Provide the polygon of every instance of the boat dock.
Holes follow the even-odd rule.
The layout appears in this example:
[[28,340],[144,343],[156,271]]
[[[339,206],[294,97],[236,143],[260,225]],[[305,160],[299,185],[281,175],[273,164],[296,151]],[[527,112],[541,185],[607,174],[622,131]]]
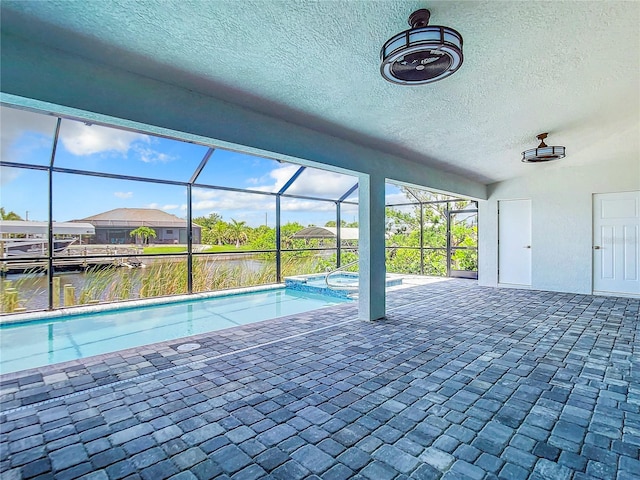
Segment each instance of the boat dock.
[[[70,271],[81,271],[89,269],[114,266],[131,268],[140,266],[142,263],[139,257],[142,253],[142,248],[134,246],[88,245],[70,245],[65,251],[55,255],[53,262],[53,268],[55,272]],[[0,260],[0,275],[20,273],[46,271],[48,267],[48,258],[40,256],[33,258],[4,258]]]

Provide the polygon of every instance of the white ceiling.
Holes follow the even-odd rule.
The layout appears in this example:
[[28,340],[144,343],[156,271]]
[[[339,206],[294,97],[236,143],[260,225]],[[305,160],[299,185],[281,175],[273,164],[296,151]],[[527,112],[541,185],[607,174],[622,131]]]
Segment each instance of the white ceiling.
[[[229,101],[277,117],[487,183],[518,177],[536,168],[563,168],[633,156],[640,160],[640,2],[630,1],[453,1],[357,0],[313,1],[285,0],[145,1],[1,1],[3,30],[62,50]],[[382,79],[379,72],[379,49],[390,36],[408,28],[407,17],[417,8],[431,9],[431,24],[450,26],[464,37],[464,64],[458,72],[439,83],[421,86],[397,86]],[[536,134],[550,131],[547,144],[567,146],[567,158],[550,165],[521,164],[521,151],[537,146]]]

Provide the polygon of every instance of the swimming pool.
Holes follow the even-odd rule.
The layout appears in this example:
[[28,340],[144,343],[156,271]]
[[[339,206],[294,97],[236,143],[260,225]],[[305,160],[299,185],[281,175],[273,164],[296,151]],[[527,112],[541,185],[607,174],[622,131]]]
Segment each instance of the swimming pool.
[[96,313],[53,317],[22,323],[0,324],[0,374],[42,366],[189,336],[304,312],[341,303],[349,300],[283,288],[184,301],[166,304],[129,308]]

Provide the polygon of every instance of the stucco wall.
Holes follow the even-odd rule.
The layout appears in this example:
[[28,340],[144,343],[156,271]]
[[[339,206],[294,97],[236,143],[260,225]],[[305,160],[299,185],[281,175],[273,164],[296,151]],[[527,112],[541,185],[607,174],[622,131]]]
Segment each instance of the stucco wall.
[[640,159],[632,156],[622,159],[604,159],[597,164],[578,166],[563,166],[562,160],[553,165],[529,165],[534,171],[525,177],[488,185],[488,200],[479,203],[479,284],[489,286],[497,286],[498,278],[498,201],[512,199],[531,199],[532,209],[532,289],[581,293],[592,293],[592,198],[594,193],[604,193],[640,190]]

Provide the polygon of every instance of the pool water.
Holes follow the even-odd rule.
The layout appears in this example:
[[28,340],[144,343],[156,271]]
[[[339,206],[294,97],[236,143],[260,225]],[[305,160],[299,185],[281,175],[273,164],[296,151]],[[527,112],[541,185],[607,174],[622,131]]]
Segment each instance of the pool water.
[[[285,283],[288,289],[320,294],[340,298],[352,298],[352,295],[357,292],[359,283],[359,277],[358,273],[352,272],[341,272],[331,274],[329,278],[330,285],[327,285],[326,278],[326,274],[315,274],[294,276],[285,278]],[[402,277],[392,278],[386,277],[386,287],[396,286],[402,284]]]
[[[356,289],[358,288],[359,279],[358,274],[341,273],[343,274],[335,274],[330,277],[330,284],[340,287],[352,287]],[[320,276],[309,276],[306,283],[309,285],[323,288],[327,287],[326,280],[326,275]]]
[[304,312],[345,302],[350,300],[282,288],[278,289],[172,303],[105,312],[49,318],[21,324],[6,324],[0,326],[0,373],[7,373],[120,350],[165,341]]

